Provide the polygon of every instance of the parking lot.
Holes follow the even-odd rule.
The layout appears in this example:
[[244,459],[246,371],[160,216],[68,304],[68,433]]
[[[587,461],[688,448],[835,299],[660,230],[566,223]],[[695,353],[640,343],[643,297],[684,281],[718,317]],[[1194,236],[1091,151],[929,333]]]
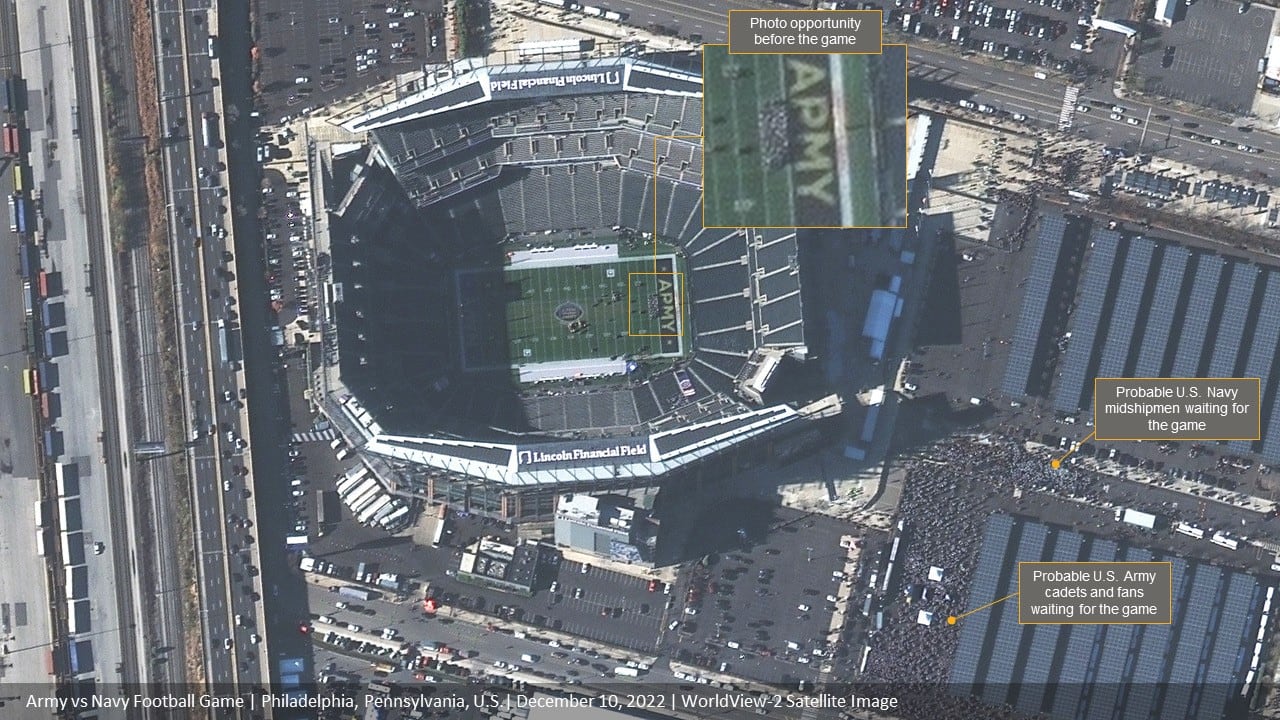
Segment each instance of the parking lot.
[[[264,171],[261,185],[263,249],[267,264],[265,274],[268,296],[262,300],[268,304],[269,315],[283,328],[273,342],[285,342],[290,322],[310,312],[313,283],[313,259],[306,243],[307,224],[301,210],[305,186],[299,177],[287,177],[277,169]],[[276,406],[281,408],[280,420],[291,419],[293,432],[286,433],[292,440],[287,451],[289,470],[280,482],[288,488],[281,493],[287,498],[287,522],[280,523],[289,535],[314,533],[313,487],[309,478],[331,475],[339,470],[324,433],[314,433],[308,424],[311,419],[310,409],[301,392],[306,383],[305,371],[274,385]],[[279,371],[301,370],[301,351],[279,344],[275,349]],[[289,388],[288,398],[281,396]]]
[[999,4],[985,0],[895,0],[895,6],[888,8],[884,16],[890,35],[917,37],[955,46],[967,54],[980,54],[1018,63],[1068,72],[1085,72],[1086,66],[1082,61],[1086,28],[1078,22],[1093,10],[1089,0],[1007,0]]
[[1201,0],[1186,8],[1186,17],[1169,28],[1162,29],[1158,39],[1147,44],[1137,63],[1144,89],[1150,93],[1235,113],[1247,113],[1251,107],[1258,79],[1257,62],[1267,54],[1267,43],[1275,11],[1261,5],[1250,5],[1246,13],[1240,14],[1241,4],[1233,0]]
[[850,524],[825,516],[807,516],[792,510],[779,510],[779,523],[759,543],[748,539],[742,550],[712,556],[683,572],[672,594],[676,599],[663,633],[663,646],[677,661],[713,670],[740,676],[773,682],[816,678],[821,667],[835,655],[844,655],[829,631],[836,598],[844,578],[846,551],[839,545],[842,535],[863,532]]
[[425,62],[442,62],[445,57],[441,0],[263,0],[259,25],[261,111],[267,124],[325,105],[334,99],[351,95]]
[[[929,306],[919,333],[920,345],[912,358],[907,378],[917,389],[914,401],[903,405],[903,419],[898,425],[898,442],[905,445],[926,441],[933,432],[926,427],[925,417],[945,416],[958,425],[1003,432],[1054,447],[1071,444],[1089,434],[1087,413],[1072,417],[1057,413],[1036,398],[1018,398],[1015,406],[999,392],[1010,345],[998,340],[1013,336],[1026,285],[1037,228],[1030,227],[1028,249],[1008,254],[966,246],[940,255],[933,274]],[[1225,447],[1179,443],[1086,443],[1076,452],[1080,458],[1097,457],[1114,464],[1122,473],[1143,470],[1167,473],[1172,478],[1197,480],[1229,492],[1246,492],[1265,495],[1280,486],[1280,478],[1267,467],[1231,455]],[[1065,331],[1065,308],[1056,306],[1044,325],[1058,333]],[[1006,308],[997,314],[978,310],[999,305]],[[985,400],[980,407],[969,406],[968,399],[976,397]],[[1046,376],[1039,382],[1052,383],[1053,376]],[[1011,210],[1003,205],[997,214]],[[1049,384],[1040,389],[1050,393]]]
[[[585,573],[579,563],[562,562],[552,591],[550,587],[540,588],[529,598],[480,588],[440,574],[432,579],[433,592],[447,604],[454,604],[464,609],[634,650],[652,653],[664,614],[666,597],[659,586],[649,591],[646,581],[589,565]],[[440,551],[428,551],[437,556],[448,554]]]
[[540,578],[532,598],[506,593],[462,582],[451,576],[457,569],[462,547],[481,534],[512,540],[505,527],[470,517],[449,521],[450,529],[439,548],[416,546],[408,537],[389,537],[383,532],[346,522],[324,538],[312,543],[312,554],[338,564],[352,566],[360,562],[379,563],[384,570],[430,581],[432,594],[443,602],[445,616],[451,604],[460,608],[537,627],[542,627],[621,647],[648,652],[655,651],[668,600],[660,583],[651,589],[646,581],[599,567],[591,567],[584,573],[579,563],[563,561],[556,575]]

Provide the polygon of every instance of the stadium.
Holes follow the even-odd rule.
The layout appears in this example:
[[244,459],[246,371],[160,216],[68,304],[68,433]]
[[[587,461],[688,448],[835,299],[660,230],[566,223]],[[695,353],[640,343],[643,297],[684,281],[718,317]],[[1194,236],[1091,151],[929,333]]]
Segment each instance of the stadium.
[[733,471],[819,435],[818,420],[840,410],[808,363],[799,246],[794,230],[705,229],[702,222],[701,59],[698,53],[619,54],[510,65],[466,60],[403,80],[397,90],[335,120],[369,142],[334,147],[321,160],[328,229],[328,288],[320,309],[324,354],[314,394],[327,417],[361,443],[364,457],[399,494],[508,522],[550,521],[559,495],[724,481]]

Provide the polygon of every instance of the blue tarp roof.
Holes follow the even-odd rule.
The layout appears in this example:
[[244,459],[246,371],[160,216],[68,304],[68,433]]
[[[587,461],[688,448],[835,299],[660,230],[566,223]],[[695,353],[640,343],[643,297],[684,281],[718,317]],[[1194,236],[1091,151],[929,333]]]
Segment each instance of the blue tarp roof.
[[878,360],[883,354],[884,344],[887,338],[894,314],[898,296],[885,290],[877,290],[873,291],[862,331],[862,335],[872,340],[872,356]]

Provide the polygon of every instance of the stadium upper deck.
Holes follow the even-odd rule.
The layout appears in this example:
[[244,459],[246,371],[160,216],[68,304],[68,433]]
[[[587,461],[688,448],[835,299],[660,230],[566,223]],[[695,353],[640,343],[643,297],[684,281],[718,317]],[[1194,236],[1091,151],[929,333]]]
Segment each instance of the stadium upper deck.
[[700,73],[660,62],[661,55],[645,58],[613,57],[489,66],[479,59],[462,60],[443,70],[424,76],[421,88],[386,104],[369,109],[343,122],[343,127],[353,133],[369,131],[493,101],[522,100],[627,92],[639,92],[701,98],[702,78]]

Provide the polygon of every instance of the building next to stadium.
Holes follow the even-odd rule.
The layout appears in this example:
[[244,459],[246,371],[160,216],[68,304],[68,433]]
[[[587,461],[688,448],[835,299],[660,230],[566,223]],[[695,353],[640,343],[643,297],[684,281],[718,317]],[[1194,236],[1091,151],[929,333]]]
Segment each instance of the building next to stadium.
[[[797,437],[820,441],[814,422],[840,412],[841,400],[798,380],[809,376],[798,246],[794,230],[703,229],[701,222],[701,62],[698,53],[665,53],[504,65],[468,60],[415,75],[382,100],[338,120],[351,133],[367,133],[368,145],[317,158],[328,233],[316,241],[329,273],[314,324],[323,338],[323,366],[314,376],[324,412],[363,453],[372,470],[394,493],[512,522],[551,522],[563,497],[724,480],[738,467],[753,466],[780,440],[791,453]],[[679,274],[679,331],[646,339],[617,329],[613,322],[645,315],[643,304],[616,291],[614,269],[631,273],[635,258],[654,258],[654,272]],[[597,341],[581,343],[544,318],[511,317],[510,292],[526,299],[534,291],[552,294],[548,304],[567,328],[586,312]],[[524,267],[549,267],[560,278],[591,277],[601,290],[510,274],[514,258]],[[490,272],[488,310],[458,281]],[[489,324],[472,322],[478,314],[505,311],[509,316]],[[497,350],[509,354],[504,365],[473,360]],[[549,343],[577,354],[548,352]],[[579,295],[560,303],[559,292]]]

